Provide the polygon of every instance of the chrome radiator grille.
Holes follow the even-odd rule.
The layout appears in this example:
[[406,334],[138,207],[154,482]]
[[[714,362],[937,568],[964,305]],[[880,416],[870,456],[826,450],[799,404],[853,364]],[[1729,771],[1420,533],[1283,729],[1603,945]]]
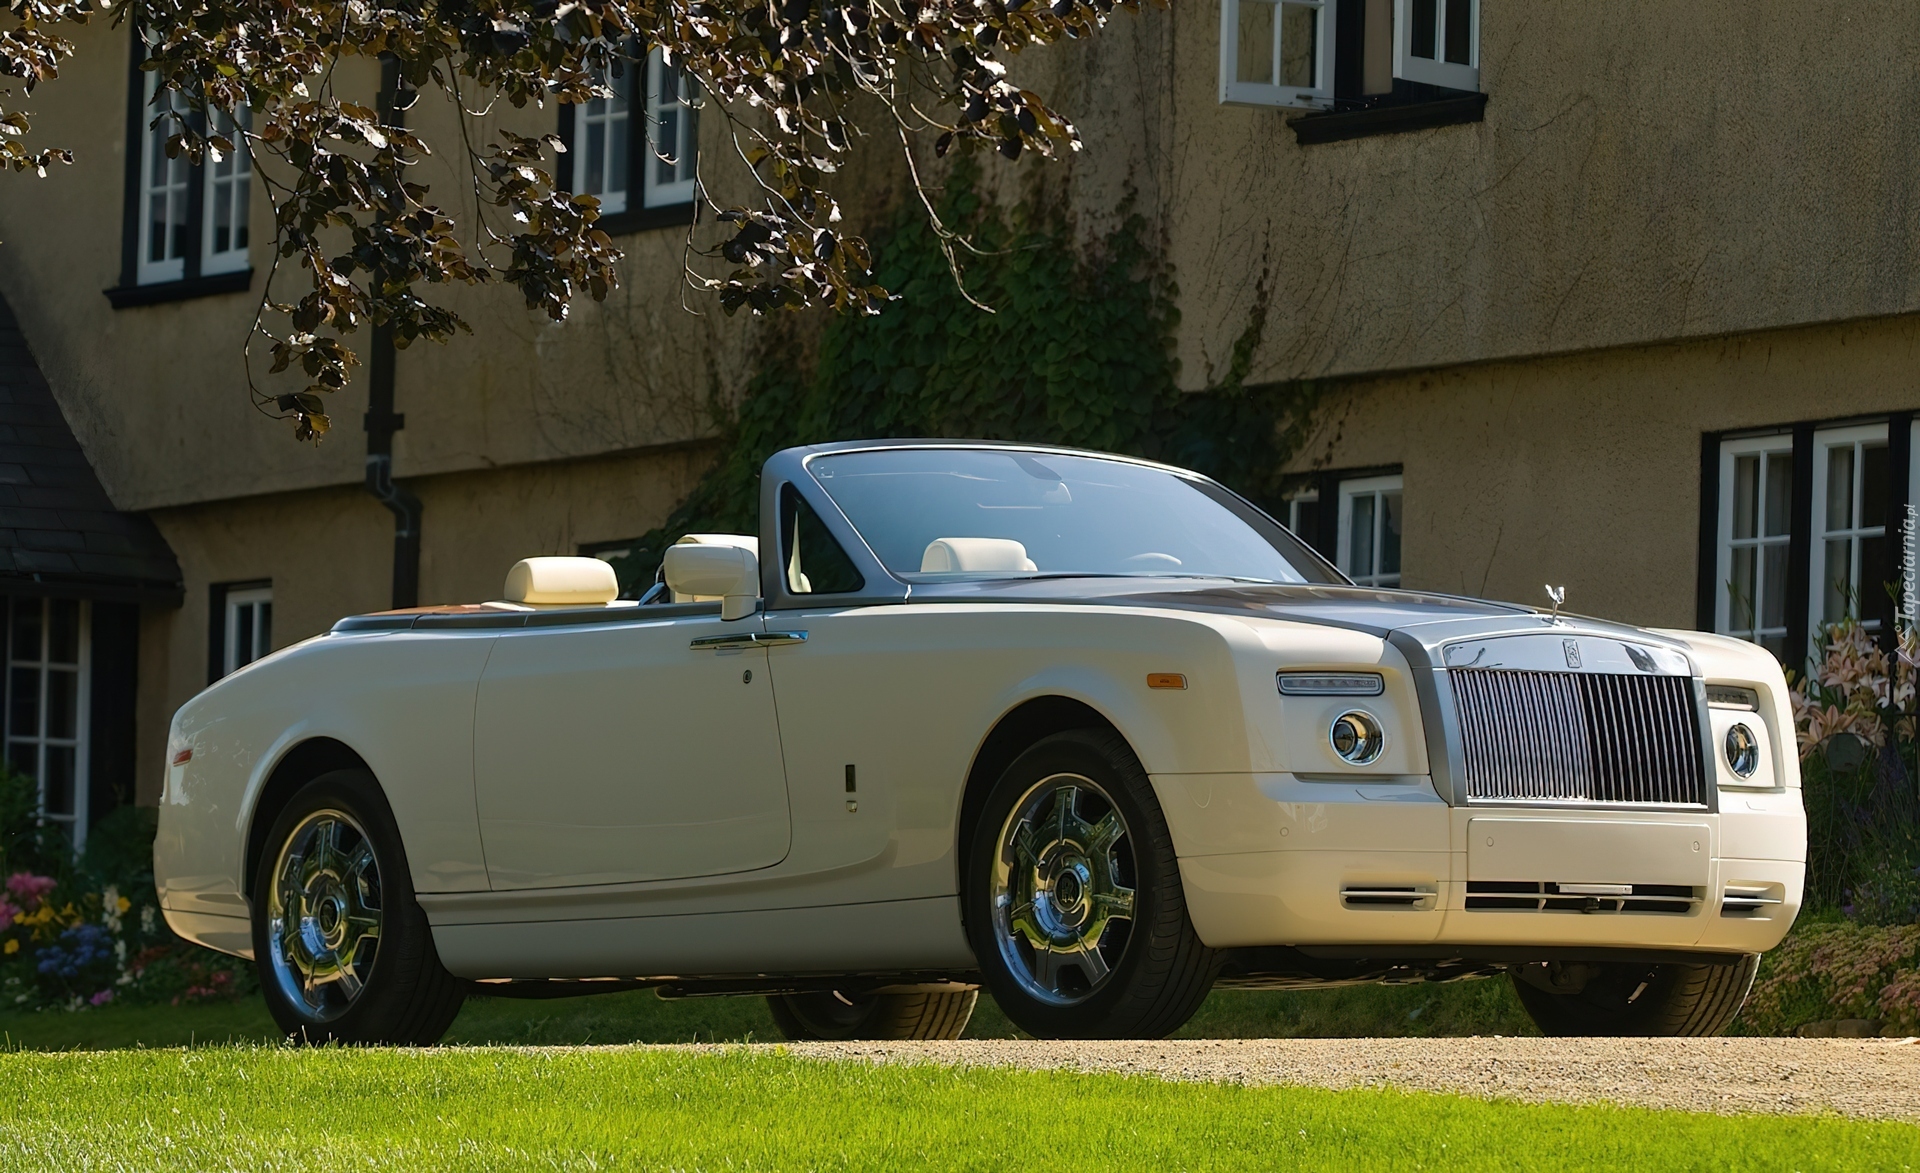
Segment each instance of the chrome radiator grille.
[[1707,794],[1690,677],[1490,669],[1454,669],[1449,672],[1463,745],[1467,796],[1484,800],[1548,800],[1685,805],[1706,805]]

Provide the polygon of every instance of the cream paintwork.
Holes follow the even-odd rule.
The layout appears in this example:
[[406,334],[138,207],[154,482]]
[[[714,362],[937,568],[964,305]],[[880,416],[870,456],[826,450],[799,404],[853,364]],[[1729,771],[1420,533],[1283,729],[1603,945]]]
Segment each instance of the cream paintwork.
[[568,630],[516,630],[499,636],[481,676],[475,713],[475,798],[491,886],[494,890],[626,883],[755,870],[780,862],[789,847],[787,790],[765,649],[702,651],[689,646],[694,639],[759,629],[759,620],[732,622],[706,617]]
[[[1681,632],[1709,679],[1757,688],[1777,787],[1723,789],[1717,814],[1593,812],[1596,820],[1704,825],[1708,903],[1689,917],[1466,912],[1470,821],[1493,812],[1448,806],[1433,790],[1408,666],[1394,646],[1372,634],[1306,622],[1170,607],[968,602],[786,610],[730,626],[807,631],[805,643],[717,654],[712,724],[626,702],[616,646],[634,622],[496,633],[448,631],[323,637],[266,660],[200,695],[176,717],[175,742],[196,752],[169,780],[155,865],[172,924],[210,946],[235,948],[211,917],[244,915],[239,859],[258,787],[282,752],[307,735],[335,736],[364,756],[389,793],[443,960],[463,977],[630,976],[668,973],[966,967],[956,903],[958,823],[966,776],[984,738],[1003,715],[1033,697],[1068,697],[1095,709],[1130,741],[1167,815],[1195,925],[1209,945],[1498,943],[1762,950],[1779,941],[1799,906],[1805,840],[1791,727],[1778,665],[1754,646]],[[517,814],[583,827],[646,815],[618,767],[677,737],[704,752],[734,754],[754,737],[777,737],[791,845],[718,861],[707,874],[642,862],[618,882],[518,888],[529,877],[486,876],[467,745],[478,745],[481,804],[541,771],[535,748],[575,742],[547,810],[526,802]],[[1388,733],[1383,757],[1364,771],[1345,766],[1326,745],[1325,724],[1342,707],[1367,707]],[[1378,670],[1386,692],[1363,700],[1277,696],[1278,669]],[[1347,909],[1339,897],[1343,883],[1431,886],[1430,910]],[[1776,884],[1784,902],[1758,918],[1720,918],[1716,894],[1725,883]],[[511,643],[499,670],[545,677],[554,695],[489,693],[481,669]],[[1570,859],[1584,851],[1579,813],[1500,809],[1500,817],[1556,819]],[[762,664],[772,704],[727,704],[723,684],[754,697],[739,673]],[[611,858],[606,836],[554,833],[542,848],[553,859],[571,841]],[[1631,883],[1635,850],[1654,850],[1659,835],[1607,842]],[[1148,690],[1153,672],[1183,672],[1187,690]],[[614,880],[603,868],[547,877]],[[672,838],[655,824],[650,842],[668,855]],[[844,790],[846,765],[857,766],[857,794]],[[575,683],[566,674],[581,663],[600,666]]]

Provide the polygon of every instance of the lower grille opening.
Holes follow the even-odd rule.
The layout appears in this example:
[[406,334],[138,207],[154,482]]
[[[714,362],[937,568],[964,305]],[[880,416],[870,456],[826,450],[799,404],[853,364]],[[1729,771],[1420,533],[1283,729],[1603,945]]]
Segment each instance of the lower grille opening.
[[1700,890],[1682,885],[1634,884],[1585,884],[1554,882],[1469,881],[1465,909],[1472,911],[1530,911],[1535,912],[1689,914],[1702,898]]
[[1346,885],[1341,890],[1342,904],[1349,909],[1381,909],[1426,910],[1435,907],[1437,894],[1435,887],[1412,885]]
[[1762,884],[1730,884],[1724,890],[1721,905],[1721,916],[1739,918],[1766,918],[1772,908],[1784,904],[1784,890],[1780,885]]

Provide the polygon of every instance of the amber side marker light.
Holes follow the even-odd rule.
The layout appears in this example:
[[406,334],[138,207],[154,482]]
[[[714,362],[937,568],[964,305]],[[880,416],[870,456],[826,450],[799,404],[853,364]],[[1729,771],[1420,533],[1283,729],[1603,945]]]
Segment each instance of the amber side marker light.
[[179,750],[172,756],[171,763],[174,766],[180,766],[188,763],[192,757],[192,750],[190,747]]
[[1185,690],[1188,686],[1186,678],[1183,674],[1173,673],[1151,673],[1146,676],[1149,689]]

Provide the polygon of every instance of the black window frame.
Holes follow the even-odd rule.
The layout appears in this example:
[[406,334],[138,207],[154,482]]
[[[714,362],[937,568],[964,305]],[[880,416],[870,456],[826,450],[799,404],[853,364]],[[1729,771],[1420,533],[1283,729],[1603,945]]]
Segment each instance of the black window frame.
[[[1719,601],[1720,495],[1723,446],[1727,441],[1766,435],[1790,436],[1793,459],[1788,546],[1784,647],[1811,653],[1812,564],[1814,472],[1816,435],[1833,428],[1886,423],[1888,453],[1886,523],[1890,557],[1895,554],[1894,535],[1911,497],[1912,437],[1915,410],[1898,410],[1702,433],[1699,503],[1695,629],[1716,633]],[[1863,605],[1861,618],[1880,620],[1875,639],[1890,651],[1896,634],[1893,599],[1884,592],[1873,592],[1871,613]],[[1802,672],[1807,663],[1788,660],[1784,667]]]
[[192,165],[193,181],[189,183],[187,238],[181,279],[142,284],[138,281],[140,224],[142,197],[143,141],[154,114],[144,101],[145,72],[140,68],[145,58],[145,43],[137,29],[131,28],[126,108],[126,157],[123,192],[122,257],[119,285],[102,291],[115,310],[250,290],[254,271],[250,262],[245,268],[205,276],[201,275],[207,175],[201,164]]
[[1337,5],[1332,60],[1334,104],[1331,110],[1313,112],[1289,121],[1299,144],[1308,145],[1482,121],[1489,96],[1483,91],[1467,91],[1394,77],[1390,91],[1370,95],[1364,92],[1367,3],[1348,2]]
[[[650,51],[642,43],[632,55],[621,60],[620,76],[615,79],[623,86],[628,106],[628,170],[627,181],[628,205],[624,211],[601,215],[594,225],[610,235],[624,235],[663,228],[692,226],[696,218],[697,197],[684,202],[653,207],[645,207],[646,162],[652,157],[647,137],[646,88]],[[556,177],[562,189],[572,191],[577,107],[565,102],[558,104],[558,135],[568,152],[554,165],[565,175]],[[698,143],[693,146],[698,159]]]

